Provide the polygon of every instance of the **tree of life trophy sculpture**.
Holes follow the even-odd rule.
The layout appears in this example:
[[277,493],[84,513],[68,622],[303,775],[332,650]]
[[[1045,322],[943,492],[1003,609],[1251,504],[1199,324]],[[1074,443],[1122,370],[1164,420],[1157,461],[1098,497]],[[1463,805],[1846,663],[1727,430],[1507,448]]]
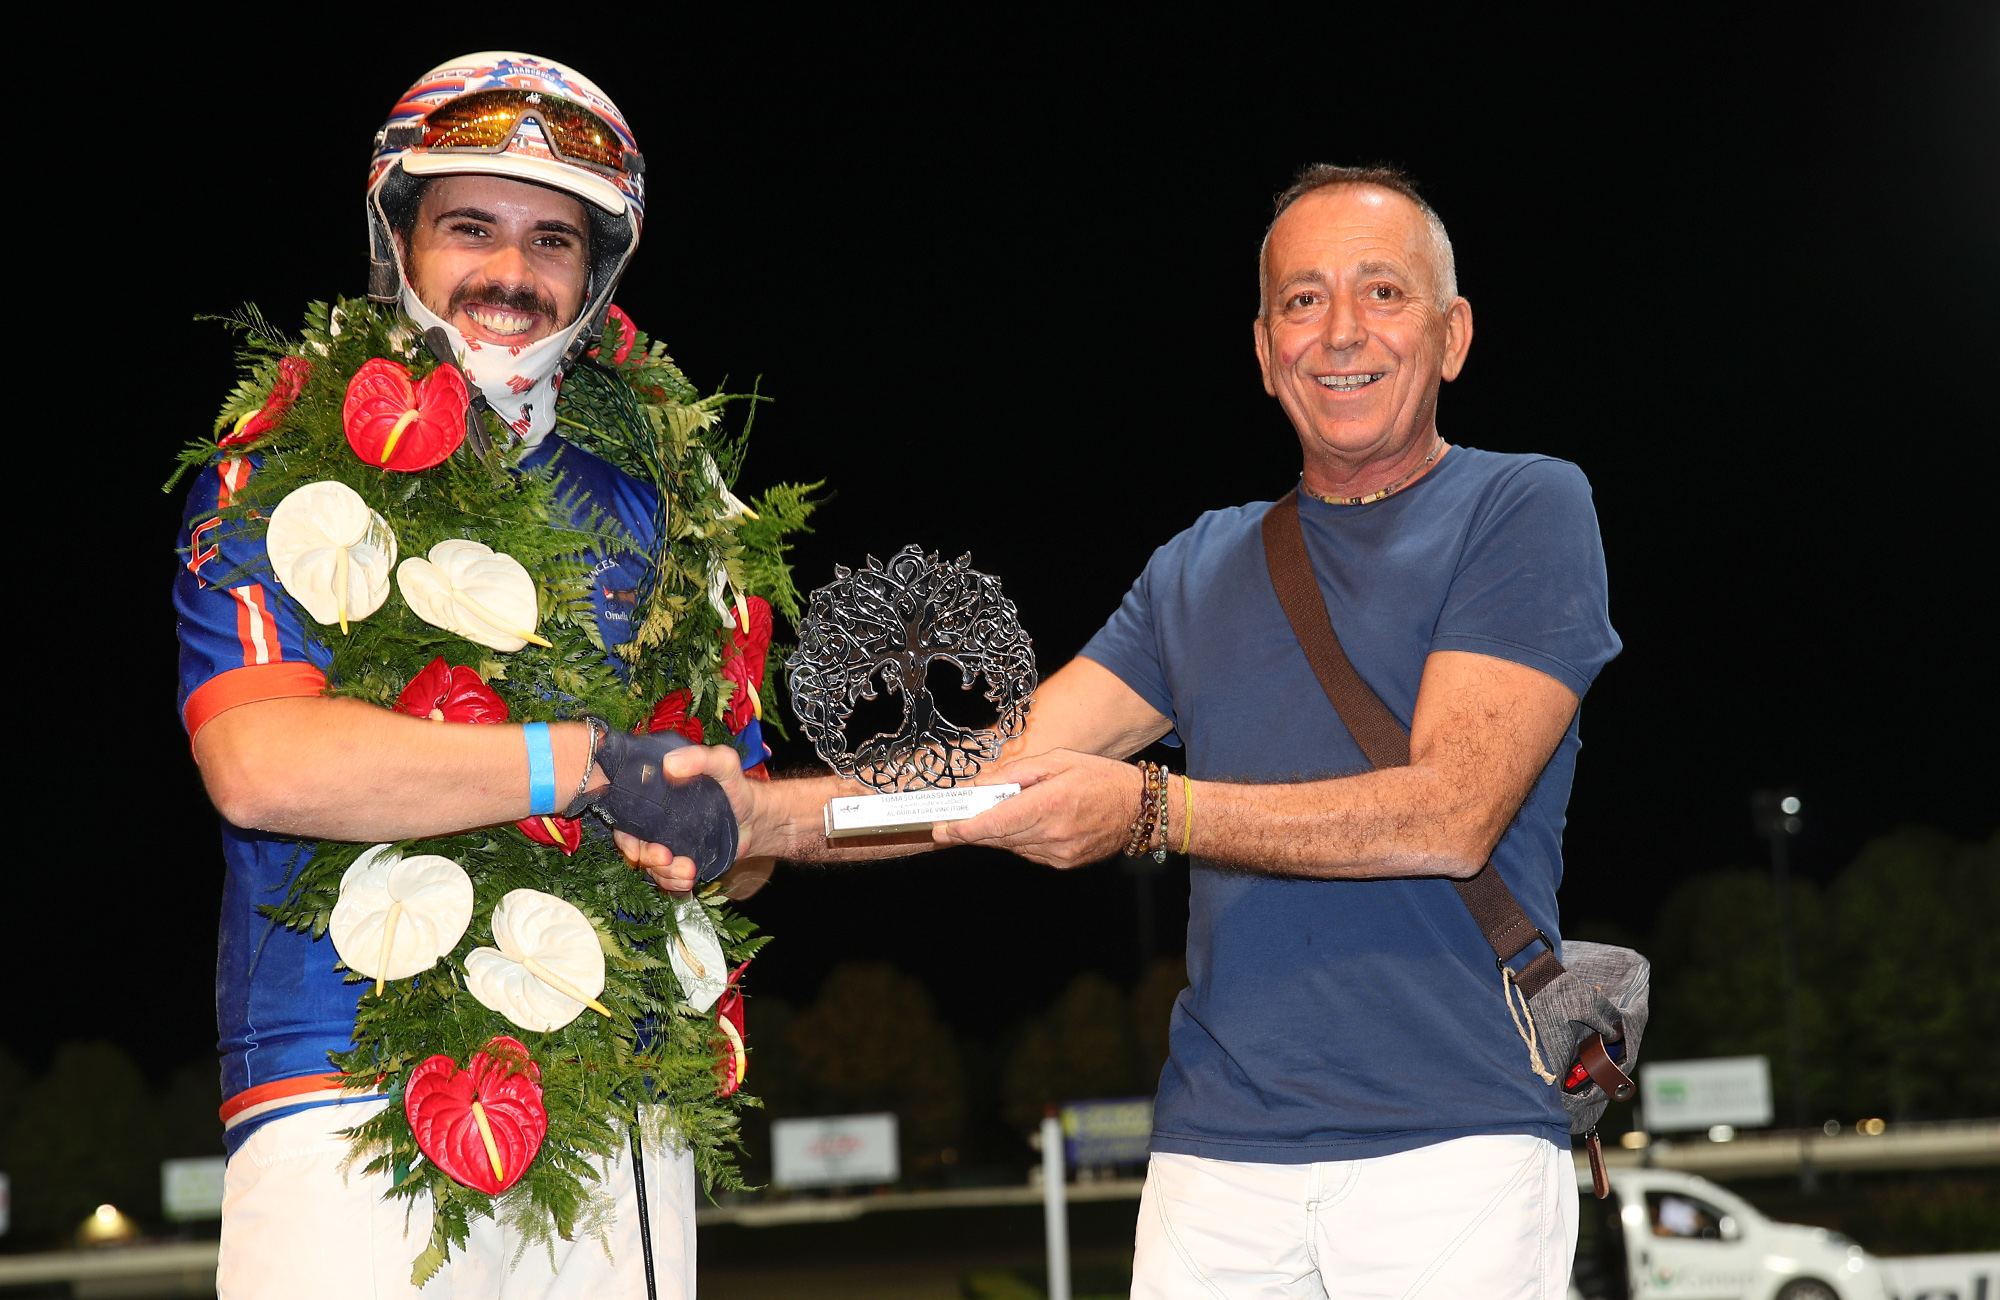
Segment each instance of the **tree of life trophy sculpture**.
[[[997,759],[1002,745],[1023,730],[1038,681],[1032,643],[996,578],[970,568],[970,555],[945,564],[912,543],[883,563],[871,556],[860,570],[836,566],[836,581],[812,592],[796,650],[786,662],[794,712],[820,758],[838,773],[881,793],[835,798],[825,809],[826,834],[830,839],[908,834],[976,815],[1019,792],[1019,785],[972,785],[983,763]],[[985,699],[999,711],[992,729],[966,729],[944,717],[926,683],[926,671],[938,659],[958,667],[964,691],[983,679]],[[877,734],[850,749],[845,728],[860,699],[877,699],[879,690],[902,695],[902,723],[893,734]]]

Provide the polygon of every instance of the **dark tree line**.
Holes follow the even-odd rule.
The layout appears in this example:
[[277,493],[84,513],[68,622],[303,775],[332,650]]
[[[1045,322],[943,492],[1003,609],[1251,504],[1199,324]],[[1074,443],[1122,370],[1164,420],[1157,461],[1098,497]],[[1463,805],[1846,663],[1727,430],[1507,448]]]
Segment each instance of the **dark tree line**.
[[1129,994],[1097,974],[1078,975],[1050,1009],[1012,1026],[996,1026],[992,1039],[957,1038],[936,1018],[931,998],[919,982],[883,963],[847,963],[833,969],[812,1006],[797,1010],[774,998],[755,999],[750,1009],[753,1061],[748,1086],[767,1103],[746,1124],[753,1177],[768,1178],[768,1123],[775,1118],[888,1110],[898,1114],[905,1178],[922,1183],[955,1175],[990,1179],[1033,1159],[1022,1137],[1037,1125],[1046,1103],[1081,1098],[1150,1094],[1166,1056],[1166,1027],[1174,998],[1186,982],[1178,960],[1157,962]]
[[[2000,834],[1980,845],[1916,827],[1877,839],[1825,887],[1795,881],[1809,1095],[1814,1114],[1848,1123],[1870,1115],[1899,1120],[2000,1116]],[[967,1150],[1025,1160],[1021,1139],[1049,1101],[1151,1093],[1165,1058],[1167,1022],[1186,975],[1179,961],[1165,961],[1127,991],[1094,972],[1077,976],[1052,1006],[982,1041],[953,1038],[918,982],[879,964],[837,967],[812,1006],[797,1012],[770,998],[752,1003],[753,1089],[768,1099],[768,1117],[885,1109],[902,1115],[905,1174],[922,1179]],[[1571,935],[1636,945],[1654,961],[1653,1017],[1645,1048],[1648,1060],[1760,1054],[1770,1057],[1780,1116],[1789,1114],[1793,1083],[1788,1074],[1776,895],[1768,871],[1725,871],[1695,877],[1673,894],[1648,935],[1634,935],[1584,923],[1570,926]]]
[[[1967,844],[1935,831],[1915,827],[1875,840],[1823,889],[1809,882],[1793,883],[1801,972],[1801,1001],[1809,1104],[1816,1116],[1847,1122],[1874,1115],[1894,1121],[2000,1115],[2000,834],[1982,844]],[[1787,1065],[1776,893],[1769,872],[1744,871],[1698,876],[1670,897],[1643,949],[1654,962],[1653,1020],[1643,1051],[1650,1060],[1756,1054],[1770,1057],[1779,1116],[1789,1116],[1794,1084]]]
[[126,1052],[105,1041],[62,1044],[41,1077],[34,1079],[15,1057],[0,1048],[0,1167],[11,1179],[12,1228],[3,1242],[9,1250],[63,1244],[95,1207],[108,1202],[145,1224],[157,1222],[162,1159],[223,1154],[216,1066],[206,1061],[183,1067],[157,1088],[150,1086]]

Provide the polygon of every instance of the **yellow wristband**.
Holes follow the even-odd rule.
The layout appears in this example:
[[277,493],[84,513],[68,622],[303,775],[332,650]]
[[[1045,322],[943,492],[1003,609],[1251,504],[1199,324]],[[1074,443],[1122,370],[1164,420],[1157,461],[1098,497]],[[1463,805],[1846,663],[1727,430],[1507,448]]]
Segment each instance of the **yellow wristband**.
[[1193,821],[1192,786],[1191,779],[1183,774],[1183,782],[1185,806],[1185,815],[1182,840],[1179,851],[1184,856],[1188,853],[1191,837]]

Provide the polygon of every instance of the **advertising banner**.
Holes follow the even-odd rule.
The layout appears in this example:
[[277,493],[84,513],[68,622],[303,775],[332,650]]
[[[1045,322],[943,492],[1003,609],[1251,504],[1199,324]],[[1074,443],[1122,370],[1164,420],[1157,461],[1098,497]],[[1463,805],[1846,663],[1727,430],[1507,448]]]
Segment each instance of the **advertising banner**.
[[1060,1112],[1068,1161],[1072,1167],[1142,1162],[1148,1158],[1148,1146],[1152,1128],[1153,1100],[1149,1096],[1079,1101],[1065,1104]]
[[782,1187],[846,1186],[895,1182],[899,1177],[897,1118],[893,1113],[774,1120],[771,1126],[775,1184]]
[[1774,1117],[1768,1058],[1759,1056],[1642,1063],[1640,1067],[1645,1126],[1653,1132],[1699,1131],[1718,1125],[1757,1127],[1769,1125]]

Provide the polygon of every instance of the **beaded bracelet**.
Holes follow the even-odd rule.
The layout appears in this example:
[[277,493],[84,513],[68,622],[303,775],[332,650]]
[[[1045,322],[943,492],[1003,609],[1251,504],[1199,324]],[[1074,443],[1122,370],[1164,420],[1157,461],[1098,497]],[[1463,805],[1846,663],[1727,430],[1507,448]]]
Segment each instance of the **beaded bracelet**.
[[1127,841],[1123,850],[1124,857],[1137,857],[1140,841],[1151,805],[1149,776],[1146,763],[1141,761],[1136,764],[1141,778],[1141,788],[1138,814],[1128,832]]
[[1159,804],[1156,787],[1163,769],[1145,760],[1138,760],[1135,765],[1139,768],[1142,779],[1141,797],[1138,814],[1129,830],[1127,842],[1123,851],[1125,857],[1137,857],[1148,850],[1156,828]]
[[1142,786],[1139,812],[1128,832],[1124,856],[1135,857],[1150,853],[1156,863],[1164,863],[1168,852],[1169,824],[1168,804],[1170,770],[1162,765],[1139,759],[1135,764],[1141,771]]

